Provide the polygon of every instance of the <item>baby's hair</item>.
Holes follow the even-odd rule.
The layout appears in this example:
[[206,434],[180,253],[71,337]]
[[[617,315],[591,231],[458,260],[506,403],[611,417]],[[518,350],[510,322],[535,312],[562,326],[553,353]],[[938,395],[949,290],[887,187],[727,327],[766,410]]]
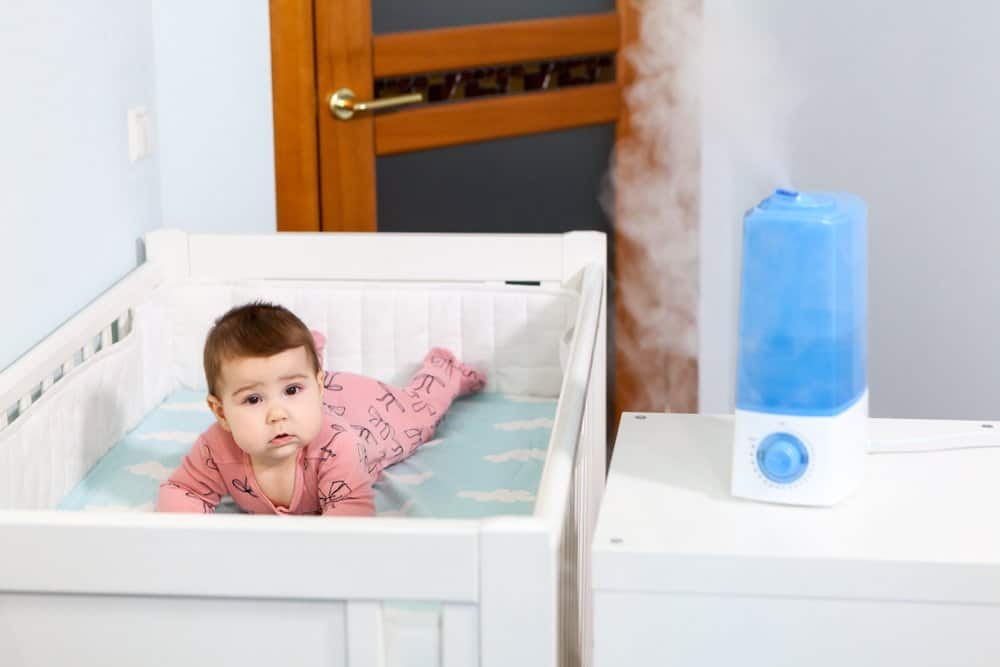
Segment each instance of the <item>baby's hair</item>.
[[282,306],[260,301],[255,301],[232,309],[216,320],[206,339],[203,355],[204,368],[209,394],[219,397],[216,392],[221,373],[222,364],[229,360],[250,357],[267,357],[304,345],[315,372],[319,372],[320,364],[311,332],[297,316]]

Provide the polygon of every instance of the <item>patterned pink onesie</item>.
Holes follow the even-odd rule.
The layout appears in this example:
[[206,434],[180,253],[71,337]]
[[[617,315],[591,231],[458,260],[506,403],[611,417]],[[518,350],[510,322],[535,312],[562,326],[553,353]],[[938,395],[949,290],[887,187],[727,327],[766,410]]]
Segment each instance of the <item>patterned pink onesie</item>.
[[[242,509],[251,513],[368,516],[375,514],[372,485],[384,468],[405,458],[433,436],[438,423],[456,397],[479,390],[486,384],[481,374],[456,360],[450,351],[435,347],[427,354],[419,370],[404,388],[392,387],[374,379],[345,372],[326,372],[324,382],[324,423],[319,435],[298,453],[293,493],[288,507],[273,505],[257,483],[249,456],[238,447],[230,434],[216,424],[202,433],[179,467],[160,488],[156,510],[168,512],[212,512],[223,497],[229,494]],[[317,335],[318,349],[323,350],[322,337]]]

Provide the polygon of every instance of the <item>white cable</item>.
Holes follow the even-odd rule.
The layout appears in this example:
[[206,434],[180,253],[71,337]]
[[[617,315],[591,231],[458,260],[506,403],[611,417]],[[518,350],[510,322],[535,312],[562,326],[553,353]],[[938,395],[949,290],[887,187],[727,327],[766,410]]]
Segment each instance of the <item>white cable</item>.
[[950,422],[950,427],[956,429],[924,436],[874,439],[869,443],[869,453],[880,454],[938,452],[943,451],[1000,447],[1000,422],[967,421],[969,422]]

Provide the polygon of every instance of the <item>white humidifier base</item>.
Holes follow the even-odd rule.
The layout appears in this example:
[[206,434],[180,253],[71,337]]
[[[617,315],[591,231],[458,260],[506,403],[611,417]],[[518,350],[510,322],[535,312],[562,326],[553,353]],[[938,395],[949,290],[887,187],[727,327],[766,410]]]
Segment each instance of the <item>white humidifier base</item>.
[[767,502],[802,505],[831,506],[849,495],[861,484],[865,459],[868,449],[868,396],[867,391],[849,408],[836,416],[793,416],[736,410],[731,488],[733,496]]

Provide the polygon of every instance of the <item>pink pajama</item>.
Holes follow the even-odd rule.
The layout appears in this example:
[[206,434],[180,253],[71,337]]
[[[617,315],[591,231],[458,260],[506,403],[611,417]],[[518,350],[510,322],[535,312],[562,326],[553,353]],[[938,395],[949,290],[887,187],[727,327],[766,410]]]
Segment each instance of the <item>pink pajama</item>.
[[[298,453],[293,496],[288,507],[273,505],[257,482],[249,456],[239,449],[231,435],[216,423],[202,434],[177,469],[161,487],[157,503],[158,512],[213,512],[222,497],[229,494],[244,511],[258,513],[369,516],[374,515],[374,493],[371,486],[384,468],[405,458],[432,437],[442,417],[456,397],[481,389],[485,383],[482,375],[457,361],[449,351],[436,347],[427,354],[421,366],[405,387],[393,387],[374,379],[346,372],[325,372],[323,395],[325,418],[320,434]],[[317,347],[322,350],[322,337],[317,335]]]
[[403,388],[394,387],[368,377],[346,372],[327,372],[324,381],[324,408],[330,414],[344,419],[364,444],[367,454],[367,469],[375,480],[383,468],[403,460],[432,437],[439,422],[456,397],[481,389],[484,383],[481,375],[457,361],[449,351],[435,347],[429,352],[419,370]]

